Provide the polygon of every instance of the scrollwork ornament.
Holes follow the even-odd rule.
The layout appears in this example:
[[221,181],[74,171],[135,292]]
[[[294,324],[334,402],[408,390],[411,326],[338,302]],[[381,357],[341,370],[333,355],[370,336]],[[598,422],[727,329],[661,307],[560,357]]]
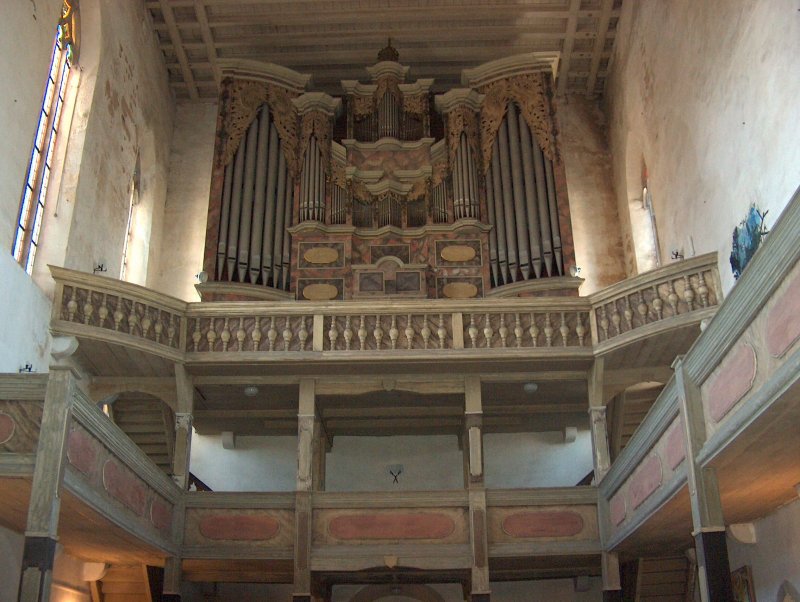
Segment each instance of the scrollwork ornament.
[[455,165],[456,156],[460,141],[460,137],[462,132],[466,134],[467,140],[475,157],[481,157],[480,150],[478,146],[478,118],[474,111],[464,106],[460,106],[455,108],[446,114],[448,146],[448,159],[451,165]]
[[311,111],[302,115],[300,129],[300,138],[297,161],[302,164],[312,135],[316,136],[320,151],[324,172],[329,175],[331,174],[330,158],[331,154],[332,125],[330,116],[320,111]]
[[391,91],[398,100],[403,101],[403,95],[399,88],[400,79],[392,75],[385,75],[378,78],[376,82],[376,88],[373,96],[374,102],[373,106],[377,106],[381,101],[383,97],[386,93]]
[[427,94],[421,93],[422,94],[408,95],[403,95],[403,109],[404,113],[422,116],[428,113],[428,98]]
[[509,101],[516,102],[528,126],[535,135],[539,145],[546,157],[551,160],[556,159],[553,123],[552,125],[550,103],[546,91],[545,75],[541,73],[532,73],[499,80],[482,87],[479,91],[485,95],[482,107],[480,124],[481,132],[481,145],[484,172],[488,169],[491,161],[493,144],[506,112]]

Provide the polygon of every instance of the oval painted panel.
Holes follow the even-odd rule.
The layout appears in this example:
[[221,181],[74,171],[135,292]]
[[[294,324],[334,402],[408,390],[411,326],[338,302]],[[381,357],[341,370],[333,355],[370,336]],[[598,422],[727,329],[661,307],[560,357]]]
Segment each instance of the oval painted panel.
[[9,441],[14,435],[16,425],[12,417],[7,414],[0,412],[0,444],[3,444]]
[[639,467],[631,478],[628,493],[631,508],[636,509],[655,491],[662,485],[662,466],[660,458],[655,455],[651,455]]
[[710,416],[718,423],[751,388],[755,379],[757,367],[755,351],[748,343],[737,345],[723,362],[718,372],[704,392],[704,399],[707,404]]
[[476,286],[470,283],[462,282],[453,282],[445,285],[442,290],[445,297],[453,299],[459,299],[472,298],[476,296],[478,292],[478,290]]
[[335,517],[329,522],[328,530],[331,535],[339,539],[348,540],[392,540],[415,539],[445,539],[455,531],[455,524],[452,518],[444,514],[430,513],[376,513],[374,514],[344,515]]
[[576,535],[583,530],[584,524],[582,516],[572,511],[527,511],[511,514],[502,521],[502,530],[511,537],[520,538],[569,537]]
[[139,516],[143,516],[145,512],[147,488],[132,472],[114,460],[110,459],[104,463],[102,472],[104,488],[110,495]]
[[169,504],[159,498],[153,500],[150,510],[150,521],[154,526],[163,531],[168,530],[172,523],[173,513],[172,508]]
[[768,313],[765,339],[770,353],[773,357],[781,357],[800,337],[800,276],[796,276],[790,284],[778,299]]
[[450,262],[467,262],[473,260],[476,256],[476,252],[474,248],[466,245],[447,245],[440,251],[440,255],[443,260]]
[[74,429],[69,434],[67,445],[67,458],[71,465],[81,472],[88,475],[94,471],[99,450],[99,443],[87,433],[81,429]]
[[339,257],[339,253],[336,249],[328,247],[313,247],[305,252],[303,256],[306,262],[313,264],[319,264],[321,265],[333,263],[337,261]]
[[209,539],[218,540],[251,541],[263,541],[272,539],[278,534],[280,527],[278,521],[268,516],[240,515],[210,515],[202,518],[199,523],[200,534]]
[[309,300],[330,300],[335,299],[338,295],[338,290],[334,285],[322,283],[309,284],[303,288],[303,297]]

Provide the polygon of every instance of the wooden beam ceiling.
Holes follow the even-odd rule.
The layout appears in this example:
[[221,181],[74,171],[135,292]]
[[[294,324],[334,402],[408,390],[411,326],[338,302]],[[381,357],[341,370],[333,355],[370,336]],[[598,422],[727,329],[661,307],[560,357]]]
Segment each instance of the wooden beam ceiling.
[[561,51],[558,93],[602,94],[622,0],[392,0],[372,3],[357,0],[145,0],[169,71],[171,85],[178,99],[216,99],[218,92],[220,59],[244,58],[276,63],[313,76],[312,88],[341,95],[340,79],[367,79],[365,67],[376,62],[377,53],[389,37],[400,52],[400,62],[411,67],[410,78],[435,78],[435,92],[459,86],[461,70],[510,55],[538,51]]

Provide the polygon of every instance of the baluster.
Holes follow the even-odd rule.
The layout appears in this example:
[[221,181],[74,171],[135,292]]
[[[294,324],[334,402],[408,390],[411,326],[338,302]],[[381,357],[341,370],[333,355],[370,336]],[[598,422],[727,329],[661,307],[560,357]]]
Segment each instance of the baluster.
[[447,333],[444,323],[444,314],[440,313],[439,316],[439,323],[437,331],[437,336],[439,340],[439,348],[444,350]]
[[290,317],[287,315],[285,318],[285,324],[284,328],[282,332],[282,336],[284,343],[284,351],[288,352],[290,348],[291,340],[292,342],[293,334],[290,325]]
[[505,324],[505,314],[501,312],[500,316],[500,320],[498,332],[500,336],[501,340],[501,347],[505,349],[507,345],[508,329]]
[[300,351],[305,351],[306,344],[309,336],[309,332],[306,325],[306,316],[301,316],[300,321],[300,325],[298,333],[298,337],[300,346]]
[[529,328],[529,332],[531,336],[532,340],[532,347],[538,347],[538,338],[540,330],[536,322],[535,314],[531,311],[530,316],[531,324]]
[[559,328],[559,331],[561,335],[563,344],[566,347],[568,344],[569,331],[569,327],[567,326],[566,321],[565,312],[561,312],[561,324]]
[[373,335],[376,341],[376,347],[379,351],[381,348],[382,340],[384,336],[384,332],[382,328],[381,321],[381,316],[378,314],[376,314],[376,323],[375,327],[373,331]]
[[407,348],[412,350],[413,345],[413,341],[415,333],[413,326],[412,319],[412,315],[408,313],[407,320],[407,325],[404,332],[407,340]]
[[483,331],[484,337],[486,341],[486,347],[487,349],[492,347],[492,340],[494,332],[490,320],[490,316],[487,312],[485,315],[485,322]]
[[604,340],[607,340],[609,337],[608,333],[609,321],[606,313],[605,306],[602,306],[597,310],[600,315],[599,324],[603,332],[604,336]]
[[255,316],[254,328],[251,334],[251,336],[253,343],[253,351],[259,351],[261,339],[262,339],[261,325],[260,324],[261,319],[259,316]]
[[624,299],[625,299],[625,304],[624,315],[626,322],[628,326],[628,330],[633,330],[632,316],[633,318],[633,312],[630,301],[630,297],[626,295]]
[[544,332],[546,340],[546,346],[551,348],[552,344],[552,338],[554,330],[552,326],[551,320],[549,312],[545,312],[545,323]]
[[580,313],[578,313],[577,316],[576,332],[578,339],[579,346],[583,346],[586,332],[586,328],[584,324],[583,319]]
[[396,349],[397,340],[399,335],[399,331],[396,324],[396,315],[392,314],[391,325],[389,332],[391,343],[391,349],[394,350]]
[[134,329],[138,324],[139,320],[138,315],[136,311],[136,303],[132,299],[131,304],[131,308],[128,317],[128,326],[129,334],[133,335]]
[[351,318],[348,314],[345,319],[345,327],[343,332],[343,336],[345,341],[345,350],[349,351],[351,347],[351,343],[353,336],[353,332],[351,328]]
[[78,308],[77,297],[77,287],[72,287],[72,293],[67,305],[68,320],[73,321]]
[[652,302],[653,309],[656,313],[658,321],[659,320],[663,319],[663,301],[660,296],[656,285],[653,285],[654,298]]
[[228,345],[230,341],[231,337],[231,333],[229,327],[229,317],[225,317],[223,325],[223,329],[221,333],[222,351],[227,352]]
[[331,322],[330,327],[328,333],[328,337],[330,345],[330,350],[336,350],[336,342],[339,336],[336,320],[336,316],[331,316]]
[[217,336],[215,328],[215,318],[210,319],[209,329],[206,336],[209,345],[207,350],[211,352],[214,351],[214,347]]
[[477,348],[477,341],[478,329],[475,323],[474,314],[470,314],[470,323],[468,329],[468,333],[470,337],[472,344],[472,348]]
[[641,320],[641,324],[644,325],[647,323],[647,317],[648,309],[647,305],[644,300],[643,290],[639,290],[638,295],[639,301],[637,305],[637,311],[639,314]]
[[100,306],[98,310],[99,323],[98,326],[103,327],[108,316],[109,312],[108,308],[106,304],[107,294],[103,293]]
[[427,315],[423,315],[422,320],[423,318],[423,326],[421,330],[421,334],[423,339],[423,348],[427,350],[430,337],[432,333],[431,329],[429,328]]
[[148,334],[152,325],[152,318],[150,317],[153,310],[154,309],[146,306],[145,307],[143,318],[141,322],[142,334],[143,338],[148,338]]
[[670,279],[668,282],[668,288],[669,292],[668,297],[668,301],[673,311],[673,317],[678,315],[677,301],[678,303],[678,296],[675,290],[674,286],[674,282]]
[[515,322],[514,333],[516,345],[517,348],[521,348],[522,345],[523,329],[521,325],[521,320],[520,315],[517,311],[515,314]]
[[83,307],[84,317],[84,324],[89,325],[94,309],[92,302],[92,291],[87,291],[87,296],[86,301]]
[[[174,323],[176,319],[175,315],[171,314],[167,332],[168,336],[168,340],[167,344],[171,347],[174,346],[177,329]],[[180,318],[177,318],[179,325],[180,323]]]
[[366,348],[367,332],[365,325],[365,316],[362,314],[360,317],[359,329],[358,327],[357,334],[359,339],[360,345],[360,350],[365,352]]
[[611,321],[614,326],[617,335],[620,335],[622,333],[621,328],[621,317],[618,310],[617,301],[615,300],[612,304],[612,308]]
[[694,307],[693,308],[695,293],[691,286],[690,280],[688,275],[684,275],[684,290],[683,294],[684,298],[688,306],[688,311],[693,311]]
[[246,336],[246,332],[244,328],[244,318],[243,316],[239,318],[237,332],[236,330],[237,350],[239,352],[243,351],[244,343]]
[[697,291],[700,296],[701,306],[704,308],[708,307],[709,303],[709,290],[706,284],[705,278],[702,271],[698,273],[698,289]]
[[201,338],[200,322],[200,318],[196,318],[194,322],[195,327],[192,335],[193,345],[193,351],[198,353],[199,349],[199,345]]
[[[160,343],[161,336],[163,331],[163,314],[162,310],[157,310],[158,313],[154,328],[155,336],[155,342]],[[107,308],[106,313],[107,315]]]
[[275,315],[270,316],[270,325],[267,334],[269,344],[268,349],[270,352],[274,351],[275,343],[277,339],[278,333],[277,329],[275,325]]
[[120,331],[121,323],[124,317],[124,314],[122,310],[122,305],[123,301],[121,296],[118,296],[116,305],[115,310],[113,315],[115,324],[114,327],[115,331]]

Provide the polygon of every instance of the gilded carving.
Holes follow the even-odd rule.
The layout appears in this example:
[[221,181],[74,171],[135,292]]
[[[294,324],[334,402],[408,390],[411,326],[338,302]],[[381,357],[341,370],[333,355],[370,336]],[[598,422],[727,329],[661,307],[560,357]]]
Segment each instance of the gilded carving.
[[301,121],[299,146],[297,160],[298,165],[302,164],[312,135],[316,136],[319,148],[324,171],[329,176],[331,172],[331,167],[330,163],[331,151],[332,125],[330,116],[321,111],[309,111],[302,116]]
[[299,172],[297,153],[297,120],[296,111],[291,102],[293,96],[282,87],[249,80],[233,80],[229,87],[229,104],[227,113],[224,118],[223,130],[227,134],[223,156],[223,164],[227,165],[232,159],[245,133],[256,116],[262,104],[267,103],[280,138],[282,148],[291,172],[295,177]]
[[455,165],[456,154],[459,146],[460,137],[462,132],[466,134],[467,140],[475,157],[480,157],[478,145],[478,118],[474,111],[465,106],[461,106],[452,110],[446,114],[448,149],[448,158],[450,165]]
[[390,75],[385,75],[380,77],[376,81],[376,89],[373,95],[375,106],[379,104],[386,93],[391,91],[397,99],[403,100],[403,95],[399,88],[400,81],[397,77]]
[[428,95],[423,93],[422,94],[410,95],[405,95],[403,98],[403,111],[407,114],[412,114],[420,116],[424,115],[428,113]]
[[374,107],[373,96],[355,95],[351,97],[353,114],[358,118],[362,118],[373,113]]
[[488,168],[491,161],[494,140],[500,127],[510,101],[516,102],[526,122],[536,137],[543,152],[548,159],[553,160],[556,154],[550,103],[547,95],[544,73],[533,73],[499,80],[482,87],[479,91],[485,95],[481,115],[481,141],[484,173]]

